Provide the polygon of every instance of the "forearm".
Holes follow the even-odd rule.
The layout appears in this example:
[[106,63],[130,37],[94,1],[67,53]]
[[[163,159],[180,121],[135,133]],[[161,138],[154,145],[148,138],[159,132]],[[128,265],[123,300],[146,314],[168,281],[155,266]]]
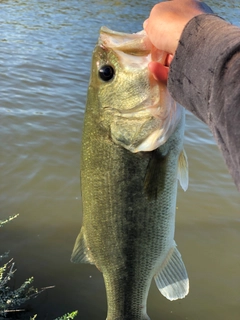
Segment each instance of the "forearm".
[[170,67],[168,82],[168,87],[172,97],[203,121],[208,124],[222,152],[229,169],[238,188],[240,191],[240,29],[229,24],[217,17],[212,15],[201,15],[192,19],[187,25],[184,30],[175,55]]

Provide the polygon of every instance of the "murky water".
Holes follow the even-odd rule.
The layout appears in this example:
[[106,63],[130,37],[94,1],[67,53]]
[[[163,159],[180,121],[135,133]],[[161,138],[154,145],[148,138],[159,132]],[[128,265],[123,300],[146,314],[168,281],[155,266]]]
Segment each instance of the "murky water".
[[[10,249],[10,257],[14,258],[18,270],[15,276],[15,286],[19,285],[27,278],[34,275],[36,287],[55,285],[56,287],[42,294],[30,304],[30,314],[38,313],[38,319],[53,319],[69,311],[79,310],[78,320],[106,319],[106,305],[105,290],[101,273],[92,265],[73,265],[69,261],[75,238],[80,229],[81,217],[81,203],[79,183],[79,156],[81,133],[90,68],[91,53],[97,38],[100,26],[105,25],[116,30],[128,32],[139,31],[155,1],[149,0],[102,0],[22,1],[0,1],[0,21],[1,25],[0,42],[0,137],[1,141],[0,172],[0,220],[19,212],[20,217],[0,230],[0,253]],[[186,194],[179,189],[176,231],[176,241],[190,276],[190,295],[183,300],[169,302],[158,292],[154,283],[151,288],[148,301],[148,308],[151,319],[231,320],[240,319],[240,198],[223,162],[222,158],[207,127],[188,113],[187,118],[185,144],[190,166],[190,186]],[[238,0],[226,1],[212,1],[207,2],[218,13],[232,23],[240,25],[240,6]]]

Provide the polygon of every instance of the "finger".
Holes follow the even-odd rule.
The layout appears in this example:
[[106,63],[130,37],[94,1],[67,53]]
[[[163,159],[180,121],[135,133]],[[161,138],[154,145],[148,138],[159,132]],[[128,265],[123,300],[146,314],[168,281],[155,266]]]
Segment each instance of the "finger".
[[149,70],[152,74],[155,79],[160,82],[167,84],[168,75],[169,71],[169,67],[164,66],[158,62],[150,62],[148,66]]
[[172,54],[168,54],[166,61],[166,66],[168,66],[169,67],[173,59],[173,55]]

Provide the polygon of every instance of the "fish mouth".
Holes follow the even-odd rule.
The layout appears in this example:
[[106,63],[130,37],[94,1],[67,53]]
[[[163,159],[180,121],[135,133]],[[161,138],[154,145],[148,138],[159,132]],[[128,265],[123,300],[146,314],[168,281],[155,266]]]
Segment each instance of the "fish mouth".
[[156,61],[165,64],[166,59],[167,55],[167,52],[162,51],[153,46],[144,30],[140,31],[136,33],[130,34],[127,33],[114,31],[104,26],[100,28],[100,35],[98,41],[98,45],[104,48],[111,48],[115,51],[126,53],[126,54],[136,56],[149,56],[151,59],[151,61]]
[[[105,127],[110,128],[111,138],[117,144],[134,153],[142,151],[151,151],[164,144],[176,128],[182,116],[182,107],[175,102],[171,97],[165,84],[159,84],[148,71],[148,65],[150,61],[157,61],[164,64],[167,54],[154,48],[144,30],[133,34],[114,31],[102,26],[100,30],[100,34],[98,42],[98,46],[104,49],[113,51],[120,63],[121,68],[125,69],[128,73],[136,75],[142,73],[142,83],[140,87],[135,89],[139,93],[135,94],[137,105],[127,108],[132,103],[128,102],[128,98],[120,99],[120,104],[117,108],[111,105],[103,105],[102,123]],[[131,86],[130,91],[134,89]],[[142,95],[142,101],[139,99]],[[131,92],[129,96],[131,99]]]
[[99,45],[107,48],[111,48],[115,50],[121,51],[128,54],[142,56],[148,55],[151,51],[151,47],[152,47],[151,43],[144,30],[136,33],[130,34],[127,33],[114,31],[104,26],[100,30],[100,36],[98,42]]

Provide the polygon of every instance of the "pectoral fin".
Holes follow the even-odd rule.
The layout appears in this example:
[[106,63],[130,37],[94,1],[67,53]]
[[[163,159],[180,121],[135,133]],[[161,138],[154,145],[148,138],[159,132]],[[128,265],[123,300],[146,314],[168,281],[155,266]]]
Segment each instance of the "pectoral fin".
[[165,260],[160,267],[157,275],[155,275],[155,281],[158,288],[163,295],[164,296],[171,301],[183,298],[188,294],[189,290],[189,282],[187,273],[179,251],[174,246],[169,252]]
[[151,155],[146,172],[145,178],[144,181],[144,191],[148,198],[149,199],[156,199],[160,192],[164,190],[166,181],[166,167],[168,159],[168,155],[164,155],[159,151],[161,150],[157,149],[153,151],[152,150]]
[[184,191],[186,191],[188,187],[188,163],[187,156],[184,149],[182,151],[179,156],[178,163],[178,179],[180,183],[180,184]]
[[76,240],[73,251],[71,257],[71,262],[76,263],[87,263],[94,264],[92,257],[91,259],[91,254],[89,249],[86,245],[86,243],[84,235],[84,231],[83,226]]

